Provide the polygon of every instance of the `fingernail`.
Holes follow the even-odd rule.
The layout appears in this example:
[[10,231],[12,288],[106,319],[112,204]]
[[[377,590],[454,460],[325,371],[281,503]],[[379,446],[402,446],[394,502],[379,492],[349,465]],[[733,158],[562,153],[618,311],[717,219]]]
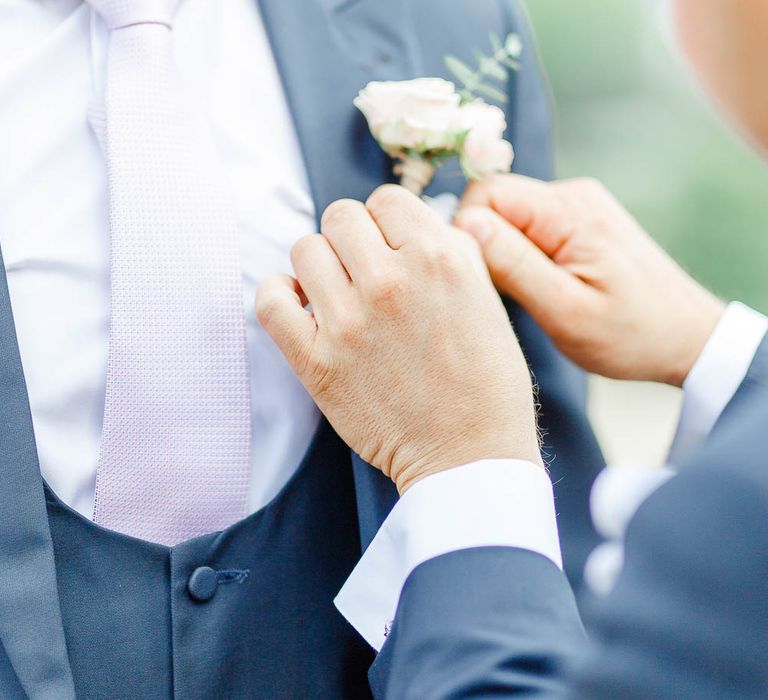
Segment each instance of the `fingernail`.
[[462,227],[470,233],[482,245],[491,237],[493,230],[491,225],[487,218],[482,216],[472,216],[462,221]]

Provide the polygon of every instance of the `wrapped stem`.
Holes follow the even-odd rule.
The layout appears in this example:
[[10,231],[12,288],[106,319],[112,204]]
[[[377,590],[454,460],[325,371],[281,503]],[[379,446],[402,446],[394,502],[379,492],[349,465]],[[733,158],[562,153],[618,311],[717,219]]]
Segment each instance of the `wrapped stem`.
[[395,164],[394,171],[395,175],[399,176],[401,185],[417,196],[421,196],[425,188],[429,185],[433,178],[435,173],[435,168],[432,164],[425,160],[417,157],[403,157]]

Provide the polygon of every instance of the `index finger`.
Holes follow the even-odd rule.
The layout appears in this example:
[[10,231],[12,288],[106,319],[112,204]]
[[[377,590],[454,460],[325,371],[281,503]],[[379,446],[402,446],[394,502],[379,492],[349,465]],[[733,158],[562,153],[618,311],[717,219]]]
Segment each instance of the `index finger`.
[[256,297],[256,316],[261,325],[273,339],[293,368],[297,367],[297,359],[309,353],[317,332],[317,325],[312,313],[303,308],[309,303],[304,292],[296,279],[285,274],[274,274],[265,278],[260,285]]
[[549,257],[553,257],[572,234],[573,230],[573,223],[564,211],[561,197],[552,185],[535,179],[513,174],[508,174],[473,182],[468,187],[462,199],[462,208],[473,206],[484,206],[494,210],[525,235]]

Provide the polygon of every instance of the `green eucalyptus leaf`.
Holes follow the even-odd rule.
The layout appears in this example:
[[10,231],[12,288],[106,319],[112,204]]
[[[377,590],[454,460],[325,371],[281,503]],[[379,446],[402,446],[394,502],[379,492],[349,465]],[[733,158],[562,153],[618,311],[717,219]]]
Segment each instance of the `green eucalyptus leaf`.
[[487,57],[483,57],[480,63],[480,71],[485,74],[500,81],[504,81],[508,80],[508,74],[506,70],[499,62],[492,58]]
[[506,103],[508,99],[507,95],[496,87],[483,83],[481,83],[476,86],[475,91],[485,96],[494,101],[501,103]]
[[444,60],[446,67],[459,85],[458,90],[462,104],[477,98],[477,94],[481,94],[494,101],[503,103],[507,101],[507,97],[503,91],[486,82],[482,79],[486,77],[505,83],[509,78],[509,70],[518,70],[520,66],[515,59],[522,53],[522,44],[518,34],[511,34],[506,37],[503,44],[497,33],[492,33],[489,38],[494,51],[492,56],[487,56],[478,50],[473,52],[478,65],[477,70],[473,70],[467,63],[452,55],[445,56]]
[[454,56],[449,55],[444,58],[447,69],[456,77],[456,79],[460,82],[470,91],[474,89],[478,81],[476,74],[467,64]]

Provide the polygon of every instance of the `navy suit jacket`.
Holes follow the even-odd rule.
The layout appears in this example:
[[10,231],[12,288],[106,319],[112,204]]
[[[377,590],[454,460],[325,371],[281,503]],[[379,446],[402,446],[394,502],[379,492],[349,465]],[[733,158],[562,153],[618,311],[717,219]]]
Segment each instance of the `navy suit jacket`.
[[[377,185],[393,180],[392,164],[370,136],[363,117],[352,105],[353,98],[368,81],[446,75],[442,57],[450,52],[473,61],[472,48],[488,47],[490,33],[519,32],[524,42],[522,69],[510,77],[507,111],[510,139],[516,148],[516,171],[545,179],[552,176],[551,110],[549,97],[524,16],[513,0],[259,0],[300,142],[318,215],[334,200],[345,196],[364,200]],[[6,281],[0,263],[0,697],[20,691],[31,697],[63,699],[72,697],[73,689],[57,589],[55,563],[31,418]],[[596,541],[587,509],[589,488],[603,461],[585,416],[585,386],[583,374],[565,360],[527,315],[509,303],[509,310],[539,385],[542,426],[547,434],[546,451],[551,457],[562,527],[568,535],[563,542],[566,567],[577,583],[585,557]],[[365,548],[396,501],[397,493],[390,481],[353,455],[353,464],[361,541]],[[457,168],[441,170],[429,191],[461,193],[465,184]]]
[[545,558],[527,551],[499,548],[464,550],[429,561],[414,571],[404,587],[393,630],[370,673],[377,698],[417,699],[532,697],[627,700],[644,698],[707,699],[768,698],[768,370],[768,340],[764,340],[745,380],[702,450],[682,471],[644,502],[626,532],[624,567],[614,591],[596,605],[591,617],[593,640],[588,644],[566,577]]

